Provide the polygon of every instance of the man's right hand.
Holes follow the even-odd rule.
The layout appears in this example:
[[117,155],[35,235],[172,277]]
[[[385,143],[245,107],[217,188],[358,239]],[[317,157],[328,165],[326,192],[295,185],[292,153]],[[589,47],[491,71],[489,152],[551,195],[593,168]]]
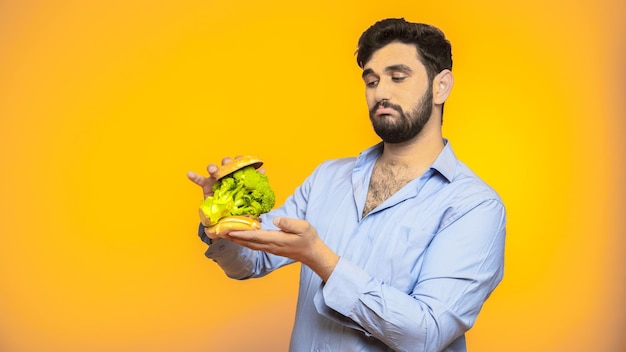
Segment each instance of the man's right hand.
[[[205,177],[192,171],[188,171],[187,174],[188,179],[194,183],[202,188],[203,194],[203,199],[213,195],[213,186],[217,181],[215,174],[218,170],[218,166],[215,164],[209,164],[207,167],[207,171],[210,177]],[[231,157],[226,157],[222,159],[222,166],[232,161]]]

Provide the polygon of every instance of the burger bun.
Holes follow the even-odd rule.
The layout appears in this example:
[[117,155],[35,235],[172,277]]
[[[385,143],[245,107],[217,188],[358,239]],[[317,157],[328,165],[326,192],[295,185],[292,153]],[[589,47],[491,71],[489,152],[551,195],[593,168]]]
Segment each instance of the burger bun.
[[221,166],[213,175],[218,180],[236,171],[248,166],[252,166],[256,169],[260,168],[263,164],[263,162],[258,156],[252,155],[241,156],[235,157],[232,161]]
[[248,216],[229,216],[221,219],[214,225],[205,228],[205,234],[211,238],[218,237],[222,237],[232,231],[251,230],[257,230],[261,229],[261,224],[259,220]]

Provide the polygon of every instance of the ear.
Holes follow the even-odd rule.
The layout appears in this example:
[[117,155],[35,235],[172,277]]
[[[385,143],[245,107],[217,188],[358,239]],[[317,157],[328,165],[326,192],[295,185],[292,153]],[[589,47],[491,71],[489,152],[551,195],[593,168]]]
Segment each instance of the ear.
[[450,94],[454,83],[454,78],[450,70],[445,69],[436,76],[433,81],[433,102],[436,104],[443,104],[446,100]]

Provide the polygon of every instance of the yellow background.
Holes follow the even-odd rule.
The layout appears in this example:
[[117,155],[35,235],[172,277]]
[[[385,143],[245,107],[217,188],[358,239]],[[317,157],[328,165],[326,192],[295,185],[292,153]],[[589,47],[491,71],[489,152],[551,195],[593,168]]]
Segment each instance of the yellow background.
[[435,24],[446,32],[453,44],[456,85],[446,107],[445,132],[459,156],[502,194],[509,214],[505,278],[486,305],[468,339],[470,351],[618,351],[626,349],[625,221],[626,173],[624,153],[626,53],[623,0],[561,2],[557,0],[420,2],[340,1],[144,1],[0,0],[0,351],[283,351],[287,348],[295,304],[298,269],[296,265],[259,280],[240,282],[229,280],[203,255],[205,247],[195,236],[200,191],[185,178],[186,170],[200,171],[226,154],[256,153],[265,158],[267,173],[281,202],[322,160],[353,155],[377,141],[368,122],[360,73],[353,56],[358,35],[374,21],[388,16]]

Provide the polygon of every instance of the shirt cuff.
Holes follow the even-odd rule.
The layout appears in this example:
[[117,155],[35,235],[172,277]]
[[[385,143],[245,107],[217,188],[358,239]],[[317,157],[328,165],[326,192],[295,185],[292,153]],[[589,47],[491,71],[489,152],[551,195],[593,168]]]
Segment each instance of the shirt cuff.
[[214,241],[207,236],[205,232],[205,228],[202,223],[200,223],[198,229],[198,235],[202,241],[208,245],[210,245],[214,243]]
[[350,317],[352,311],[362,295],[371,279],[370,275],[354,264],[346,259],[340,258],[338,263],[322,290],[325,303],[334,310],[346,316]]
[[321,284],[319,289],[314,296],[314,304],[319,314],[342,325],[362,332],[367,336],[371,336],[370,333],[353,320],[353,311],[360,298],[362,292],[364,292],[364,288],[371,279],[369,275],[349,261],[340,257],[339,261],[333,272],[325,284]]

